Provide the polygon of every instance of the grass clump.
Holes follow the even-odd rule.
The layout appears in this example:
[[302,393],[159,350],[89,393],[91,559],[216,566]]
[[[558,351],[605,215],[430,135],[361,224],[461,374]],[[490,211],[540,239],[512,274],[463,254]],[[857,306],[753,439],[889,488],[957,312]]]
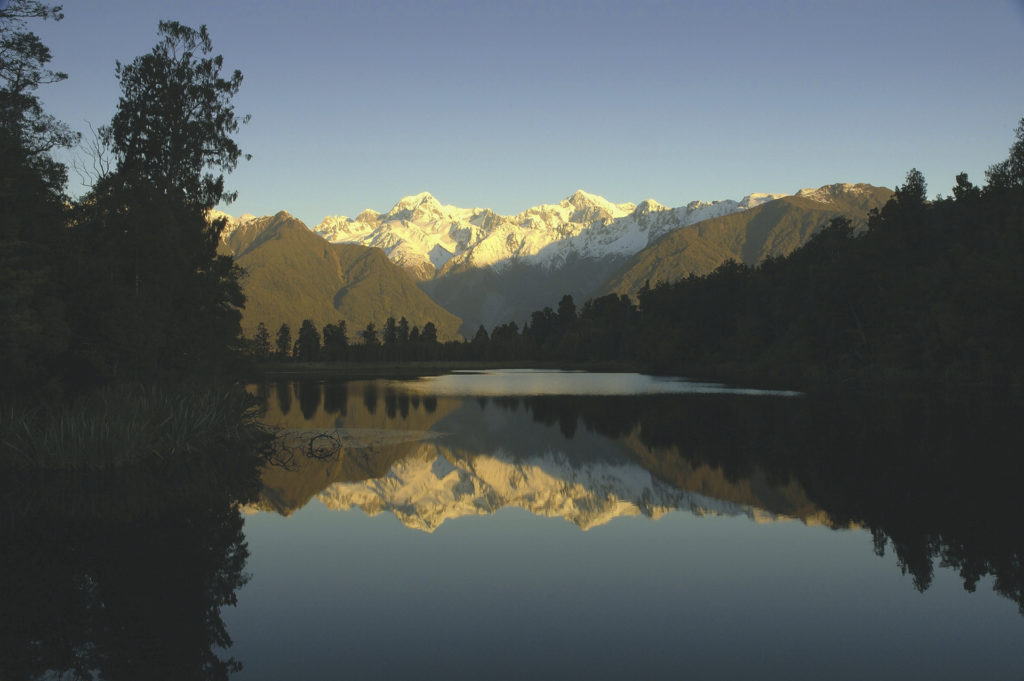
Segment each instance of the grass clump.
[[265,433],[257,421],[258,411],[255,400],[237,385],[168,384],[164,383],[148,385],[129,383],[110,385],[66,405],[25,407],[8,405],[0,409],[0,468],[23,469],[95,470],[159,462],[241,443],[250,443],[256,448],[265,438]]

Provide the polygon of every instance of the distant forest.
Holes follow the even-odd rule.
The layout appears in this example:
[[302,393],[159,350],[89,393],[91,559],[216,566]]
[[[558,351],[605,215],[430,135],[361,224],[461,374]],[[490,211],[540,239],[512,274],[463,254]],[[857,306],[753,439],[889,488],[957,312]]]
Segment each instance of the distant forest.
[[351,344],[343,321],[324,327],[323,340],[312,322],[304,321],[294,341],[286,324],[278,330],[275,344],[264,327],[246,345],[258,359],[405,361],[410,360],[539,361],[569,364],[629,363],[651,371],[688,372],[795,381],[921,380],[1024,388],[1024,366],[1019,348],[1024,347],[1024,119],[1020,120],[1008,158],[988,168],[985,187],[976,187],[965,174],[957,175],[951,196],[928,200],[925,178],[914,168],[883,209],[870,211],[866,229],[857,232],[846,218],[837,218],[822,226],[809,243],[785,257],[768,259],[755,267],[729,261],[704,277],[691,275],[676,282],[648,282],[634,300],[624,295],[609,295],[586,301],[581,307],[567,294],[555,306],[535,311],[521,328],[513,320],[487,331],[482,325],[470,340],[442,344],[404,321],[389,319],[381,331],[369,324]]

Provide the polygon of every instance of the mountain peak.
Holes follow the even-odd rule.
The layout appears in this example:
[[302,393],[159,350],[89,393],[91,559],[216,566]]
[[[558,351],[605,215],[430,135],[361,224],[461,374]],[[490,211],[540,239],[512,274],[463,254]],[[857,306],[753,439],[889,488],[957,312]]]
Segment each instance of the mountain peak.
[[658,212],[667,210],[667,208],[652,198],[648,198],[640,202],[633,213],[638,216],[645,215],[654,212]]
[[589,193],[581,189],[579,189],[565,199],[570,204],[576,207],[602,206],[610,203],[609,201],[600,196]]
[[428,192],[424,191],[414,195],[410,195],[402,198],[395,204],[395,208],[410,208],[419,206],[423,204],[439,203],[435,197]]
[[802,188],[794,195],[812,200],[826,203],[839,196],[846,194],[862,194],[867,193],[873,188],[871,185],[862,183],[837,183],[822,186],[818,188]]
[[787,194],[771,193],[753,193],[746,196],[739,202],[739,206],[743,209],[749,209],[774,200],[788,196]]

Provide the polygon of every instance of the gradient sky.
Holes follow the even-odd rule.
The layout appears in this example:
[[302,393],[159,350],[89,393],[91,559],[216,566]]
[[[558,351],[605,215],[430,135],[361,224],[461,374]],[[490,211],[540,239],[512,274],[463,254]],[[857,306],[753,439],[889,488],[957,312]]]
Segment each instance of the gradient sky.
[[937,1],[679,2],[524,1],[506,2],[270,0],[65,0],[65,21],[33,24],[54,55],[53,65],[71,78],[40,93],[49,111],[79,130],[109,121],[117,102],[114,60],[128,61],[153,47],[160,18],[207,26],[227,67],[245,74],[236,109],[253,117],[237,138],[254,159],[242,163],[227,183],[240,194],[228,212],[268,214],[285,208],[312,227],[326,215],[355,215],[366,207],[385,212],[402,196],[428,190],[444,203],[515,213],[535,204],[556,202],[580,188],[620,203],[652,197],[669,206],[763,192],[784,192],[841,181],[896,186],[912,166],[924,172],[931,194],[949,194],[956,174],[964,170],[980,185],[986,167],[1006,157],[1017,123],[1024,114],[1024,0]]

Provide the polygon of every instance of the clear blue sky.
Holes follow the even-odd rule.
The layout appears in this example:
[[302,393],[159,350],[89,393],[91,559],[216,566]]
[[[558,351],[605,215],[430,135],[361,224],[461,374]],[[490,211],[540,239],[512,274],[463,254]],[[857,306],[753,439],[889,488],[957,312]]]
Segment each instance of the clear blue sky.
[[751,192],[784,192],[841,181],[895,186],[912,166],[926,174],[930,194],[949,194],[957,172],[966,171],[980,185],[985,167],[1006,157],[1017,122],[1024,114],[1024,0],[935,1],[681,2],[522,1],[498,2],[270,0],[65,0],[65,21],[34,25],[70,79],[42,94],[49,111],[78,129],[110,120],[119,94],[113,62],[130,60],[153,47],[160,18],[207,25],[227,67],[241,69],[245,78],[236,108],[253,116],[237,139],[252,156],[228,180],[240,195],[228,212],[266,214],[286,209],[312,226],[331,213],[353,216],[366,207],[384,211],[403,196],[428,190],[443,202],[515,213],[537,203],[556,202],[580,187],[620,203],[652,197],[672,207],[697,199],[739,198]]

